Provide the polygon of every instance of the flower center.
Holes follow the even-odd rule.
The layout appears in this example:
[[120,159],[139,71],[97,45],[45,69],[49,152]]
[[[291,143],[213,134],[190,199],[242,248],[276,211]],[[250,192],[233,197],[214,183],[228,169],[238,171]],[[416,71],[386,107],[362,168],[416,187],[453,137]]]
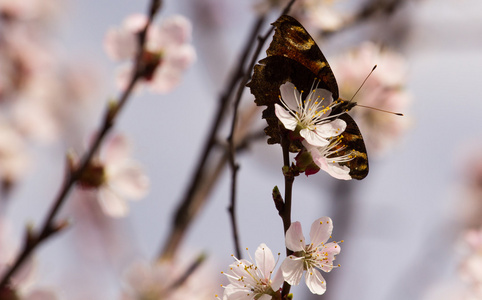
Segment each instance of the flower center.
[[342,144],[343,135],[339,135],[332,140],[329,145],[323,148],[318,148],[322,156],[327,158],[330,162],[335,163],[347,162],[355,158],[355,156],[351,150],[347,154],[341,155],[338,153],[346,148],[346,146]]
[[100,163],[92,162],[86,168],[79,179],[79,184],[85,188],[97,188],[104,184],[106,181],[106,175],[104,166]]
[[315,79],[315,81],[309,94],[303,99],[303,91],[299,92],[295,86],[293,92],[297,108],[294,110],[290,108],[284,99],[280,96],[280,101],[286,110],[290,112],[297,120],[300,127],[304,129],[315,130],[316,126],[323,123],[332,118],[329,114],[334,107],[341,103],[337,101],[332,101],[331,93],[327,90],[317,88],[318,84]]

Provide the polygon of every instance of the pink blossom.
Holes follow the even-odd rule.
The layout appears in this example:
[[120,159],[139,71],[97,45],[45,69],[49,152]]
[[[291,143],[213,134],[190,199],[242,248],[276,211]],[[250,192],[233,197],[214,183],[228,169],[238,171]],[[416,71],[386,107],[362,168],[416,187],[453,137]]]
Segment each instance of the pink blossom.
[[304,272],[306,270],[305,279],[306,284],[312,293],[322,295],[326,290],[326,283],[322,275],[317,269],[319,269],[325,272],[329,272],[334,268],[333,263],[336,255],[340,253],[341,249],[337,242],[326,243],[331,236],[333,228],[333,221],[328,217],[323,217],[314,221],[311,227],[310,234],[311,244],[306,244],[300,222],[293,222],[286,233],[286,247],[294,252],[284,260],[281,266],[282,273],[285,281],[292,285],[298,285]]
[[[85,113],[92,103],[92,94],[96,89],[97,85],[93,75],[95,71],[84,66],[70,66],[66,64],[60,64],[45,41],[33,38],[20,31],[11,30],[5,38],[6,42],[0,48],[0,103],[4,115],[11,120],[11,124],[20,132],[27,137],[44,142],[52,142],[57,140],[69,130],[76,129],[73,125],[80,123],[80,116],[85,117]],[[73,136],[70,131],[68,137]]]
[[[372,43],[364,43],[359,47],[330,61],[333,70],[337,79],[341,97],[347,99],[352,97],[372,68],[377,65],[376,69],[356,96],[354,100],[359,104],[389,111],[405,113],[411,100],[410,96],[405,90],[407,70],[407,64],[400,54],[387,50],[383,50],[378,46]],[[361,131],[368,150],[370,154],[374,153],[381,154],[390,149],[408,128],[411,120],[406,116],[402,117],[365,108],[355,107],[351,112]]]
[[149,186],[149,180],[139,165],[129,157],[130,151],[127,141],[123,136],[117,135],[108,141],[101,156],[104,159],[94,160],[84,173],[80,181],[82,187],[93,190],[97,193],[99,203],[105,214],[114,217],[124,217],[128,212],[128,207],[125,199],[138,200],[144,197],[147,193]]
[[20,1],[16,0],[0,0],[0,15],[6,17],[10,20],[29,21],[35,20],[38,21],[47,22],[59,14],[61,10],[58,8],[62,6],[62,2],[57,0],[24,0]]
[[145,261],[136,261],[131,264],[124,273],[125,285],[123,289],[121,299],[126,300],[151,299],[179,300],[192,299],[212,299],[212,286],[210,280],[210,276],[203,270],[196,270],[178,287],[177,283],[184,274],[184,267],[177,262],[169,261],[149,263]]
[[[349,17],[335,6],[333,0],[298,0],[293,4],[290,15],[294,17],[304,25],[310,31],[318,30],[325,31],[334,31],[342,27],[343,24]],[[272,9],[282,9],[288,4],[289,0],[259,0],[254,9],[259,13],[262,14],[268,13]]]
[[[149,84],[152,91],[159,93],[166,93],[170,91],[179,84],[183,72],[195,61],[196,57],[194,49],[190,43],[192,30],[191,23],[183,16],[176,15],[164,20],[161,25],[153,24],[149,27],[145,48],[143,55],[144,64],[148,65],[150,71],[145,73],[143,77],[144,81]],[[137,14],[126,18],[121,28],[111,29],[107,32],[104,42],[104,47],[107,53],[112,59],[120,61],[134,58],[137,53],[138,43],[138,39],[137,35],[144,27],[147,21],[147,17],[143,15]],[[132,72],[131,68],[124,68],[118,75],[118,84],[121,88],[125,88],[131,76]]]
[[480,251],[482,255],[482,228],[477,230],[473,229],[469,230],[465,233],[465,239],[466,243],[470,246],[473,251]]
[[260,244],[255,253],[255,264],[245,259],[239,260],[235,258],[236,261],[230,265],[230,269],[231,273],[223,273],[228,277],[230,284],[225,287],[224,295],[223,299],[230,300],[252,300],[256,299],[269,300],[274,296],[281,286],[283,279],[280,272],[274,273],[276,262],[271,250],[264,244]]
[[24,138],[15,130],[15,128],[8,124],[0,121],[0,180],[4,187],[15,183],[24,177],[30,167],[30,159]]
[[338,155],[338,146],[341,141],[339,140],[341,139],[334,137],[327,146],[321,147],[315,147],[304,142],[303,140],[303,144],[307,150],[310,153],[314,163],[322,170],[326,172],[333,177],[337,179],[347,180],[351,180],[352,178],[349,173],[350,173],[350,169],[345,165],[339,164],[345,162],[352,160],[354,156],[349,153],[344,155]]
[[482,296],[482,228],[476,229],[467,230],[464,237],[465,241],[469,247],[469,253],[467,257],[465,257],[460,266],[460,272],[463,278],[474,287],[476,287],[481,293]]

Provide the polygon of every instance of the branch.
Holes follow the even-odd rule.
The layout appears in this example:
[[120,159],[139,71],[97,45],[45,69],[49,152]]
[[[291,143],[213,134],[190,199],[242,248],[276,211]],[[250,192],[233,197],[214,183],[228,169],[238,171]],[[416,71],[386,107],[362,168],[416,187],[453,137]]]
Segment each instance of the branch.
[[[287,136],[282,136],[281,141],[282,150],[283,154],[283,170],[285,189],[284,202],[280,209],[278,209],[279,214],[283,221],[284,233],[285,235],[291,224],[291,217],[292,195],[292,189],[294,180],[294,176],[292,172],[290,167],[289,148],[290,142]],[[286,282],[284,281],[282,291],[282,299],[287,299],[291,286]],[[286,247],[286,255],[287,257],[293,253],[293,252]]]
[[[264,17],[259,17],[256,22],[241,54],[237,67],[233,73],[227,86],[220,99],[218,108],[205,145],[201,157],[190,182],[189,187],[178,207],[173,222],[171,232],[162,250],[159,255],[159,259],[169,259],[173,256],[175,251],[178,247],[188,227],[195,215],[197,211],[192,209],[194,199],[200,188],[202,179],[204,177],[207,161],[216,143],[216,139],[220,126],[228,108],[228,104],[236,85],[245,74],[244,66],[261,27],[264,22]],[[256,58],[259,52],[254,54]],[[244,87],[244,83],[239,85]],[[251,70],[252,66],[247,69]]]
[[62,225],[54,225],[53,222],[58,212],[66,200],[74,184],[78,181],[89,164],[92,158],[99,148],[107,133],[111,130],[118,115],[125,105],[131,94],[136,82],[141,78],[144,72],[145,66],[142,60],[142,55],[146,38],[146,33],[154,17],[161,5],[161,0],[152,0],[149,9],[148,21],[139,35],[139,46],[134,65],[134,71],[127,87],[120,97],[118,101],[108,106],[100,129],[89,149],[82,158],[79,166],[75,169],[69,169],[62,186],[43,224],[36,234],[33,229],[27,229],[26,240],[20,253],[14,262],[4,275],[0,283],[0,291],[6,286],[9,280],[37,247],[45,240],[65,227]]
[[[234,135],[236,124],[239,104],[246,85],[251,77],[251,73],[256,63],[257,59],[262,47],[270,35],[274,28],[271,26],[267,33],[263,36],[258,38],[258,45],[248,67],[249,72],[245,72],[241,82],[238,86],[234,103],[234,107],[230,133],[227,139],[228,143],[230,168],[232,173],[231,180],[231,198],[230,205],[228,209],[231,219],[235,251],[237,259],[241,259],[241,254],[235,213],[236,197],[236,189],[237,173],[240,165],[236,164],[235,156]],[[253,32],[259,32],[261,25],[264,23],[265,15],[259,17],[255,27],[257,29]],[[288,13],[295,0],[291,0],[282,12],[282,15]],[[256,35],[252,35],[253,38]]]

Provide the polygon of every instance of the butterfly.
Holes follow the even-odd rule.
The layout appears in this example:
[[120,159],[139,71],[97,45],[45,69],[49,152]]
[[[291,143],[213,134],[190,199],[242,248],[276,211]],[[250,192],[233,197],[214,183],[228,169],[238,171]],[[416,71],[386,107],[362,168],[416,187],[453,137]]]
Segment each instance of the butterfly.
[[[360,180],[366,177],[369,169],[366,148],[360,131],[354,119],[345,112],[356,106],[355,102],[340,99],[338,87],[335,77],[325,57],[313,39],[303,26],[295,18],[284,15],[272,24],[275,28],[273,39],[267,51],[267,57],[261,60],[255,66],[251,81],[247,84],[255,98],[255,103],[259,106],[268,106],[263,112],[263,117],[269,125],[265,128],[269,144],[280,143],[280,129],[274,106],[280,102],[280,85],[290,81],[298,90],[310,91],[316,81],[318,89],[325,89],[331,92],[334,100],[340,103],[330,111],[330,116],[346,121],[346,129],[338,138],[338,150],[331,157],[351,155],[352,159],[339,164],[350,168],[349,177]],[[295,141],[290,143],[290,152],[298,152],[303,146]]]

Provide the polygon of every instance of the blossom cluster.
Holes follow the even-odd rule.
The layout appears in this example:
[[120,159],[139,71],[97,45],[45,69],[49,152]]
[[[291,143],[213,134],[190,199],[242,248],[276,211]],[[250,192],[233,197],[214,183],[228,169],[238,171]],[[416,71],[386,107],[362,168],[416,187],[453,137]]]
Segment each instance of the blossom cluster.
[[194,299],[205,300],[212,299],[212,291],[214,287],[214,282],[210,281],[211,276],[207,270],[196,270],[192,273],[184,274],[183,266],[183,262],[177,259],[169,261],[159,261],[152,263],[142,260],[133,262],[124,272],[124,285],[120,299],[125,300],[152,299],[180,300],[185,299]]
[[63,62],[57,58],[63,53],[55,45],[56,41],[47,34],[52,30],[51,25],[58,16],[58,8],[62,6],[59,0],[44,1],[34,0],[30,1],[0,1],[0,152],[0,178],[1,192],[5,195],[30,172],[32,163],[30,147],[33,142],[49,146],[64,138],[70,140],[81,130],[81,119],[90,109],[92,103],[91,98],[96,89],[95,81],[92,70],[88,66],[70,62]]
[[[390,113],[378,111],[383,110],[391,112],[405,111],[410,101],[411,97],[404,87],[406,83],[406,65],[400,55],[387,50],[382,51],[378,46],[372,43],[366,43],[357,48],[333,60],[333,69],[337,75],[338,83],[342,87],[340,91],[341,98],[350,99],[356,94],[356,105],[361,107],[352,110],[352,114],[359,127],[363,129],[363,140],[370,153],[381,154],[389,150],[408,128],[409,119],[397,117]],[[297,161],[299,166],[304,166],[306,175],[314,174],[320,169],[326,172],[335,178],[346,180],[352,179],[349,168],[345,163],[355,158],[354,151],[348,151],[342,142],[343,134],[347,127],[347,122],[337,117],[341,114],[333,114],[332,111],[342,104],[342,100],[334,99],[330,91],[317,87],[316,80],[308,93],[298,90],[294,84],[288,81],[280,86],[280,104],[275,104],[275,114],[286,129],[292,131],[290,138],[301,140],[304,148],[309,155],[307,163],[303,150],[298,156]],[[359,90],[360,85],[366,77],[369,70],[378,63],[380,67],[370,76],[363,87]],[[340,155],[340,150],[347,151]],[[312,161],[316,166],[310,165]]]
[[[191,23],[184,16],[176,15],[166,19],[160,24],[151,24],[147,32],[146,43],[142,54],[142,61],[146,68],[142,78],[143,83],[147,84],[153,92],[166,94],[179,84],[183,72],[196,60],[196,54],[192,45],[190,44],[192,29]],[[126,18],[120,28],[113,28],[108,31],[104,41],[104,48],[111,59],[118,61],[132,60],[138,53],[138,33],[146,27],[147,17],[141,14],[135,14]],[[122,89],[125,89],[132,74],[132,65],[128,65],[120,70],[117,81],[118,86]]]
[[[333,100],[332,93],[328,90],[315,87],[305,96],[291,82],[287,82],[280,86],[280,101],[282,105],[275,104],[275,111],[276,115],[285,128],[292,131],[302,139],[302,144],[311,156],[311,158],[318,168],[325,171],[335,178],[347,180],[351,179],[350,170],[347,166],[339,164],[353,159],[350,154],[333,156],[339,149],[339,138],[345,130],[347,125],[345,121],[329,115],[333,109],[341,103]],[[315,173],[317,171],[306,171],[307,175]]]
[[[8,204],[4,199],[18,182],[26,175],[30,165],[29,143],[40,142],[44,145],[51,146],[60,141],[65,142],[71,147],[84,139],[85,123],[89,121],[85,113],[93,108],[93,94],[96,90],[95,72],[84,65],[73,65],[57,58],[59,54],[48,34],[52,30],[51,23],[56,19],[60,3],[56,0],[8,1],[0,1],[0,193],[1,197],[0,242],[0,273],[3,277],[15,262],[17,249],[13,249],[11,241],[4,241],[5,233],[4,207]],[[123,135],[115,134],[106,136],[104,143],[100,142],[100,150],[92,152],[92,157],[84,160],[87,156],[80,157],[72,148],[68,153],[68,175],[80,174],[74,186],[74,206],[78,202],[88,206],[94,203],[95,211],[82,209],[71,212],[74,218],[83,217],[83,221],[91,221],[92,216],[110,217],[117,218],[126,216],[129,210],[126,199],[138,200],[146,196],[149,186],[149,180],[141,166],[131,158],[131,146]],[[165,20],[162,25],[153,24],[147,33],[142,59],[144,70],[140,80],[152,84],[152,91],[163,93],[171,91],[180,81],[183,73],[196,58],[194,48],[189,43],[192,29],[189,21],[180,15]],[[142,15],[134,15],[127,19],[123,28],[110,30],[106,35],[105,44],[106,51],[116,60],[134,59],[139,53],[138,33],[146,26],[148,19]],[[58,298],[54,291],[32,288],[32,263],[28,262],[0,290],[0,299],[40,299],[53,300]],[[165,282],[166,273],[171,276],[174,268],[160,264],[148,267],[136,267],[143,274],[152,273],[150,291],[140,291],[150,297],[155,291],[151,286],[159,286],[160,281]],[[173,295],[168,299],[185,299],[193,297],[184,293],[184,284],[181,290],[167,285],[157,297],[165,298],[166,293]],[[124,299],[139,299],[127,289],[123,295]],[[92,225],[98,233],[103,231],[104,222]],[[94,137],[84,150],[87,154],[94,146]],[[82,242],[90,248],[89,237],[84,236]],[[85,162],[85,167],[81,173],[76,173]],[[147,274],[143,286],[149,285]],[[112,109],[116,104],[110,103],[107,109]],[[133,282],[134,290],[141,287]]]
[[[83,174],[79,181],[79,192],[81,197],[87,198],[91,195],[98,201],[103,212],[107,215],[113,217],[123,217],[127,215],[129,209],[125,200],[127,199],[136,200],[142,199],[147,194],[149,187],[149,179],[140,165],[130,157],[131,148],[126,138],[121,135],[115,135],[108,140],[101,152],[99,156],[92,160]],[[75,168],[78,162],[73,162]]]
[[[303,23],[310,29],[320,31],[335,31],[341,28],[346,21],[351,17],[348,13],[343,11],[336,6],[333,0],[301,0],[299,1],[295,1],[291,10],[291,14]],[[259,0],[254,9],[259,13],[265,13],[274,8],[284,8],[288,4],[289,0]]]
[[230,273],[223,273],[228,277],[230,284],[225,287],[223,300],[235,299],[242,300],[261,299],[265,300],[272,299],[280,299],[280,288],[283,282],[293,285],[299,285],[304,272],[306,285],[313,294],[322,295],[326,290],[326,282],[319,271],[330,272],[334,267],[333,263],[336,255],[340,253],[341,249],[338,242],[327,242],[331,237],[333,229],[333,221],[328,217],[323,217],[314,221],[311,227],[310,234],[311,243],[306,243],[302,230],[301,224],[297,222],[292,223],[286,233],[285,246],[293,253],[286,257],[277,272],[275,268],[277,263],[270,249],[263,243],[256,249],[254,263],[249,260],[234,258],[235,262],[230,265]]
[[[367,106],[372,108],[386,110],[392,112],[406,112],[412,98],[406,88],[407,82],[407,63],[401,54],[371,42],[366,42],[337,57],[330,62],[340,87],[340,97],[350,99],[357,93],[354,100],[361,106]],[[389,151],[403,135],[410,126],[410,117],[399,117],[372,109],[358,107],[352,110],[352,115],[359,127],[363,129],[363,135],[365,143],[371,155],[382,155]],[[361,88],[359,87],[375,64],[377,67]]]

